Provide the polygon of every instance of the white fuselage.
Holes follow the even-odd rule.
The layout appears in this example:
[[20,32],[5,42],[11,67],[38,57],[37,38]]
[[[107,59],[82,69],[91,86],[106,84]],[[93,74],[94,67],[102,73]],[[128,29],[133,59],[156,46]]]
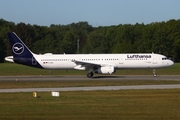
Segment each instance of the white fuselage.
[[[158,68],[162,68],[171,66],[175,63],[174,62],[168,59],[163,55],[157,54],[56,54],[38,55],[34,54],[34,57],[44,69],[75,69],[82,70],[77,67],[79,65],[72,61],[74,60],[82,62],[81,65],[84,63],[93,64],[97,64],[101,66],[111,65],[115,67],[117,69],[130,69],[147,68],[151,68],[153,69]],[[36,60],[34,63],[35,64]]]

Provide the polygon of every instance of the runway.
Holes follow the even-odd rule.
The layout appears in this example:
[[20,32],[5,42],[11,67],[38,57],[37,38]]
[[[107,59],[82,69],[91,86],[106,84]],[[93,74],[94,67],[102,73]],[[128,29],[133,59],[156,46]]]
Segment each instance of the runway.
[[125,86],[104,86],[88,87],[70,87],[54,88],[28,88],[12,89],[0,89],[0,93],[18,92],[44,92],[61,91],[86,91],[103,90],[132,90],[149,89],[175,89],[180,88],[180,84],[174,84],[172,85],[141,85]]
[[8,81],[75,81],[79,80],[77,81],[84,80],[82,81],[89,80],[114,80],[118,81],[125,80],[173,80],[180,81],[180,75],[162,75],[155,77],[148,75],[131,75],[125,76],[121,75],[119,76],[115,75],[111,75],[113,76],[96,76],[92,78],[88,78],[85,76],[0,76],[0,81],[5,81],[3,82]]
[[[168,81],[173,80],[179,81],[180,80],[180,76],[178,75],[176,76],[160,76],[156,77],[150,76],[100,76],[92,78],[87,78],[84,76],[0,76],[0,82],[13,81],[43,81],[70,81],[85,80],[83,81],[92,80],[115,80],[119,81],[124,80],[170,80]],[[175,89],[180,88],[180,84],[170,84],[166,85],[139,85],[121,86],[103,86],[85,87],[71,87],[53,88],[27,88],[9,89],[0,89],[0,93],[17,92],[34,92],[34,91],[39,92],[43,92],[62,91],[84,91],[103,90],[129,90],[148,89]]]

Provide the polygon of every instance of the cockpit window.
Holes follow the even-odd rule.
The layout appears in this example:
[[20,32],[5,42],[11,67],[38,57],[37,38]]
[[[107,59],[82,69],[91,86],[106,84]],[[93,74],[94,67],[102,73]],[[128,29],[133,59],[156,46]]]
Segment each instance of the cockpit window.
[[162,60],[167,60],[169,58],[162,58]]
[[172,57],[163,57],[162,60],[172,60]]

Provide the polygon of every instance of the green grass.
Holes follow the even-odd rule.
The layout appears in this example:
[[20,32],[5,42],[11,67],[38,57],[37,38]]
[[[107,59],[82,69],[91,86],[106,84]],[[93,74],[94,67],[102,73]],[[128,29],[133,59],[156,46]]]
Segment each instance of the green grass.
[[[49,70],[47,70],[35,68],[30,67],[17,64],[11,63],[4,63],[0,64],[0,76],[17,75],[85,75],[86,77],[87,71],[71,70],[53,70],[51,74],[50,74]],[[114,74],[117,75],[152,75],[152,69],[135,69],[133,70],[116,70],[118,71]],[[175,64],[175,65],[169,68],[159,69],[157,69],[157,74],[160,75],[180,75],[180,64],[178,63]]]
[[[0,93],[0,119],[4,120],[8,119],[15,120],[51,120],[57,119],[64,120],[68,119],[79,120],[101,120],[99,119],[108,120],[130,120],[147,120],[155,119],[172,120],[180,120],[180,89],[168,89],[166,90],[130,90],[108,91],[80,91],[64,92],[60,92],[60,97],[52,97],[50,92],[38,92],[38,98],[33,98],[31,93]],[[79,86],[99,86],[122,85],[139,85],[162,84],[180,84],[180,81],[167,81],[149,80],[145,81],[141,80],[128,80],[118,81],[114,80],[110,81],[96,80],[88,80],[84,81],[82,80],[80,81],[28,81],[0,82],[0,88],[26,88],[30,87],[34,88],[39,87],[56,87]],[[0,64],[0,76],[16,75],[86,75],[87,71],[83,71],[71,70],[70,71],[56,70],[49,74],[49,71],[47,70],[38,69],[15,64],[9,63]],[[118,70],[116,75],[152,75],[152,70]],[[172,68],[162,69],[157,70],[158,75],[179,75],[180,68],[180,64],[175,64]]]
[[89,91],[67,92],[60,92],[60,97],[51,97],[49,92],[38,93],[39,98],[33,98],[31,93],[1,93],[0,96],[0,119],[4,120],[8,119],[15,120],[52,120],[57,119],[64,120],[68,119],[79,120],[101,120],[99,119],[108,120],[150,120],[154,119],[173,120],[180,120],[180,89],[169,89],[167,90],[132,90],[110,91]]

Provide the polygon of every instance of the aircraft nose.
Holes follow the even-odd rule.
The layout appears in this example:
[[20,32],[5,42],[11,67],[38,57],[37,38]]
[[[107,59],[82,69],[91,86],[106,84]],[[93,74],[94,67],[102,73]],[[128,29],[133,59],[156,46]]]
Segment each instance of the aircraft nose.
[[168,63],[166,63],[170,66],[173,66],[174,64],[175,63],[171,60],[170,59]]

